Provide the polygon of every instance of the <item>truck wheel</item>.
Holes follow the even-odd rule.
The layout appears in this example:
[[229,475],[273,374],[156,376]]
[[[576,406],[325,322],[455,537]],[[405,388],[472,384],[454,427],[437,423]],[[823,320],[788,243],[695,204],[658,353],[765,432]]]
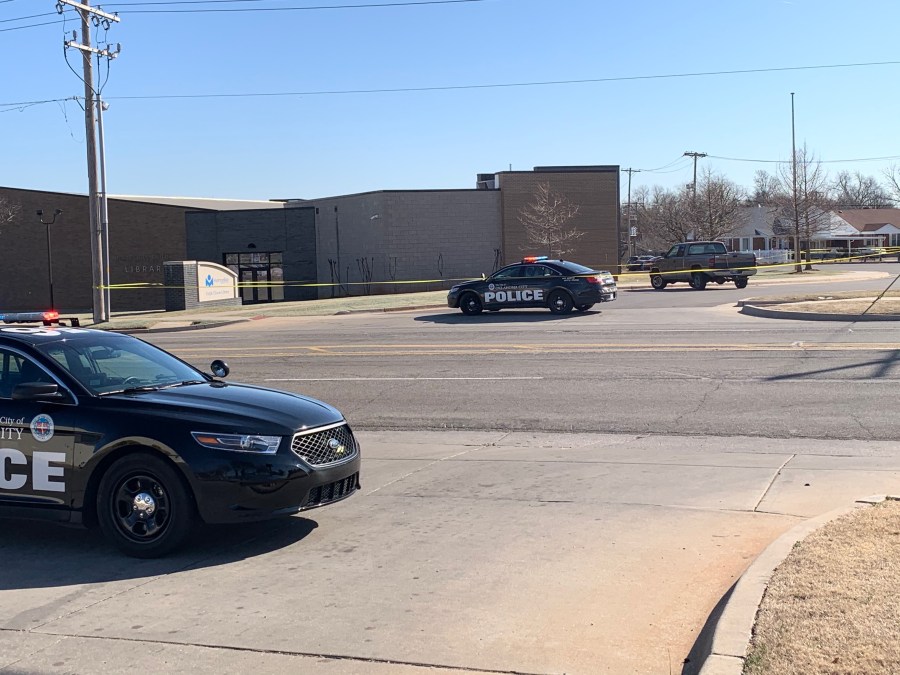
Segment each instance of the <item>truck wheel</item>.
[[139,558],[153,558],[163,556],[181,545],[193,528],[195,520],[195,508],[190,493],[174,469],[162,459],[146,453],[140,453],[124,457],[112,464],[101,479],[98,490],[97,511],[100,527],[106,537],[127,555]]
[[478,296],[478,295],[472,292],[467,292],[460,300],[460,308],[463,313],[467,315],[476,315],[481,313],[483,308],[481,301]]
[[734,283],[737,289],[742,289],[747,287],[748,283],[748,279],[745,277],[737,277],[734,279]]
[[572,311],[573,306],[573,302],[570,296],[564,291],[555,291],[550,296],[548,300],[548,305],[551,312],[555,314],[566,314]]
[[705,290],[707,283],[707,278],[705,274],[699,272],[695,272],[691,274],[689,285],[696,290]]
[[652,274],[650,278],[651,286],[656,290],[661,290],[665,289],[667,285],[667,281],[663,279],[662,275],[658,274]]

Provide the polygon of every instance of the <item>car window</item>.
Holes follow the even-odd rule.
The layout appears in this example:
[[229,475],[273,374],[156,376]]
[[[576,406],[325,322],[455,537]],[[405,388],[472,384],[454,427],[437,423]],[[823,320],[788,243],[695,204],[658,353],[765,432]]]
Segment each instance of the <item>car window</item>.
[[521,265],[515,265],[498,271],[492,278],[495,279],[508,279],[524,277],[525,275],[525,267]]
[[95,344],[82,341],[77,342],[71,341],[57,342],[40,346],[41,351],[55,361],[90,391],[97,394],[107,393],[133,387],[150,386],[154,387],[175,384],[185,381],[205,379],[201,373],[167,353],[139,340],[127,340],[109,344]]
[[15,386],[21,382],[21,365],[23,360],[22,356],[5,349],[0,348],[0,398],[11,398],[12,392]]
[[584,274],[590,274],[594,272],[593,268],[586,267],[582,265],[568,261],[557,263],[571,274],[577,275]]
[[700,255],[706,253],[707,251],[706,245],[702,244],[691,244],[688,249],[688,255]]

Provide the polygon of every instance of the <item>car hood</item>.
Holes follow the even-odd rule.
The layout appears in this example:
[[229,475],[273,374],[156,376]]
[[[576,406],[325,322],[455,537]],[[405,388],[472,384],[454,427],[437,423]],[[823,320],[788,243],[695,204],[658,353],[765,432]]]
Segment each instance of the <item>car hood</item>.
[[152,416],[159,415],[202,424],[241,429],[245,433],[273,433],[288,434],[304,428],[313,428],[342,421],[343,417],[339,411],[323,402],[296,394],[248,385],[212,382],[137,393],[112,395],[103,397],[105,404],[126,408],[130,414],[142,413]]

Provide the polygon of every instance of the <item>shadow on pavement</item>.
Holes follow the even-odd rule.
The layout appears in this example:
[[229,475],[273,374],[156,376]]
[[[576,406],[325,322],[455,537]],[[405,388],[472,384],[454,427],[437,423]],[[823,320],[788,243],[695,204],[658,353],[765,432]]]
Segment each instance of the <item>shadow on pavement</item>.
[[681,675],[698,675],[706,660],[711,655],[715,630],[727,604],[737,584],[736,581],[720,599],[709,615],[683,664]]
[[98,531],[68,527],[37,521],[0,520],[0,590],[43,588],[135,579],[223,565],[269,553],[296,544],[317,528],[317,523],[310,519],[295,516],[271,521],[224,526],[204,526],[197,529],[186,546],[165,558],[146,560],[127,557],[106,541]]
[[478,315],[470,316],[462,314],[459,310],[455,310],[451,313],[439,314],[429,314],[414,317],[416,321],[444,324],[487,324],[510,323],[529,323],[568,320],[576,320],[580,317],[602,314],[601,310],[594,308],[585,312],[574,311],[568,314],[554,314],[545,309],[529,310],[505,310],[492,312],[486,311]]

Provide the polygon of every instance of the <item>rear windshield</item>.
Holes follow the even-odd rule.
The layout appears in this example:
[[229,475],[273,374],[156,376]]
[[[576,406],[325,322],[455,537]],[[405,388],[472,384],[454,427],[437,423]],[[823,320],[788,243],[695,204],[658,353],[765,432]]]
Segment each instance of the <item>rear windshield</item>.
[[569,261],[559,262],[559,266],[575,274],[588,274],[594,272],[594,270],[588,267],[583,266]]

